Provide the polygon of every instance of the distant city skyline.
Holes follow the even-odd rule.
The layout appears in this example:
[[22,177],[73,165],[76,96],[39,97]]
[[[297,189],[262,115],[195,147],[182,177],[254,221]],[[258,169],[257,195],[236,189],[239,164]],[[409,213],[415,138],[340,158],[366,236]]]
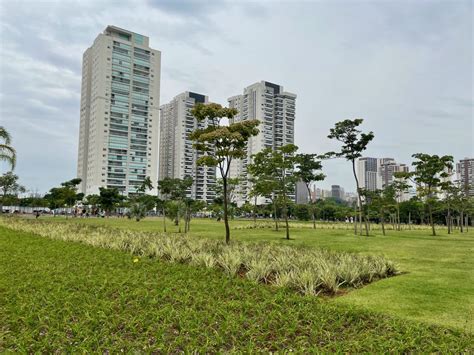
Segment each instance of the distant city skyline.
[[[474,157],[473,128],[473,94],[472,1],[407,2],[330,1],[281,3],[177,2],[137,1],[133,11],[125,11],[110,1],[98,2],[82,1],[71,6],[70,2],[1,2],[0,20],[2,36],[0,59],[0,124],[9,130],[18,153],[17,173],[21,183],[31,190],[44,192],[76,176],[77,140],[79,129],[82,54],[106,25],[115,25],[150,37],[150,46],[163,52],[160,102],[168,102],[180,92],[191,91],[208,95],[214,101],[227,106],[227,98],[238,93],[251,83],[263,80],[282,84],[298,96],[295,130],[295,142],[303,153],[321,153],[338,150],[338,144],[326,138],[335,122],[348,118],[364,118],[363,130],[375,132],[375,138],[364,155],[368,157],[391,157],[410,166],[412,153],[453,154],[455,161]],[[355,187],[349,162],[339,159],[325,162],[324,169],[327,179],[316,186],[329,190],[336,183],[350,193]],[[272,35],[262,39],[258,32],[269,27]],[[1,172],[6,171],[6,165],[0,165]]]

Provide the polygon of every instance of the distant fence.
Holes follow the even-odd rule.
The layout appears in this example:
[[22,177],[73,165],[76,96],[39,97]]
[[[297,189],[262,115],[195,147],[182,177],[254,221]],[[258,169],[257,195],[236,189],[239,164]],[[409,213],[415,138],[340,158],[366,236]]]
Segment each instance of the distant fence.
[[42,207],[36,206],[38,207],[22,206],[3,206],[2,208],[4,213],[15,213],[26,214],[30,214],[38,212],[45,213],[52,213],[51,209],[47,207]]

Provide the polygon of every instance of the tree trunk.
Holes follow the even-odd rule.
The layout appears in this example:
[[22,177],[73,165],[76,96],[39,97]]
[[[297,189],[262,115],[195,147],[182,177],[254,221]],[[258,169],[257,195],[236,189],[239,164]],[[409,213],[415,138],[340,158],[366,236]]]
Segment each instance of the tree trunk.
[[191,214],[189,210],[188,210],[186,215],[185,222],[185,233],[189,233],[190,229]]
[[279,229],[277,217],[277,214],[276,201],[273,201],[274,213],[275,229],[278,233]]
[[408,215],[408,218],[409,230],[411,230],[411,210]]
[[223,190],[224,214],[225,234],[226,232],[225,237],[226,244],[230,244],[230,230],[228,216],[228,195],[227,188],[228,190],[227,183],[227,177],[223,177]]
[[256,215],[257,201],[257,196],[255,196],[254,199],[254,205],[253,214],[254,228],[256,228],[256,219],[257,213]]
[[464,231],[463,225],[464,223],[464,211],[461,211],[460,218],[460,232],[463,233]]
[[432,213],[432,209],[431,204],[428,204],[429,214],[429,220],[432,230],[432,236],[436,236],[436,233],[434,225],[433,217]]
[[357,235],[357,223],[358,225],[357,216],[357,209],[355,206],[354,210],[355,210],[353,221],[354,225],[354,234]]
[[447,224],[448,234],[451,234],[451,223],[450,225],[451,217],[451,211],[449,207],[448,208],[448,212],[446,220],[447,220]]
[[385,228],[385,222],[384,218],[383,211],[380,211],[381,221],[382,231],[384,236],[386,235]]
[[289,228],[288,215],[288,207],[286,201],[286,195],[284,200],[285,200],[284,204],[285,204],[284,208],[285,214],[285,219],[286,235],[286,239],[289,240],[290,238]]
[[[355,171],[355,160],[352,160],[352,165],[353,175],[355,179],[356,183],[356,188],[359,205],[358,207],[359,209],[359,215],[360,229],[360,233],[362,236],[362,200],[361,198],[359,184],[356,172]],[[366,235],[368,235],[368,227],[366,223]]]
[[164,204],[162,209],[163,217],[163,224],[165,234],[167,232],[166,227],[166,219],[165,210],[165,206]]
[[450,234],[450,230],[449,217],[447,216],[444,218],[446,219],[446,223],[448,234],[448,235]]
[[306,185],[308,192],[309,204],[311,208],[312,215],[313,229],[316,229],[315,210],[315,208],[313,200],[311,193],[311,191],[309,183]]
[[398,199],[397,201],[397,205],[396,203],[397,211],[397,230],[400,231],[401,229],[400,213],[400,209]]

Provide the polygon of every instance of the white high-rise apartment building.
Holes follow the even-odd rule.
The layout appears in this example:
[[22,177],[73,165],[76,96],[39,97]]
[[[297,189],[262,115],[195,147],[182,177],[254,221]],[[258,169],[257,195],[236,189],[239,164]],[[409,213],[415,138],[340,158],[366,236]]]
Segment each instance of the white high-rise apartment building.
[[148,175],[156,187],[151,193],[156,193],[158,150],[158,125],[160,86],[161,52],[149,47],[149,38],[139,34],[113,26],[108,26],[95,40],[92,46],[86,50],[83,56],[78,159],[77,176],[83,180],[79,190],[87,195],[99,193],[99,187],[117,188],[121,192],[127,195],[136,193],[137,188]]
[[[260,121],[259,129],[259,133],[256,137],[251,137],[248,143],[247,154],[246,158],[234,161],[231,165],[230,174],[231,178],[240,178],[241,182],[236,192],[236,201],[238,205],[250,200],[249,193],[250,192],[249,175],[247,171],[247,165],[251,160],[251,156],[268,147],[274,149],[294,142],[294,128],[296,95],[285,91],[282,86],[265,81],[261,81],[249,86],[245,88],[243,94],[234,96],[228,99],[229,107],[238,109],[238,113],[234,118],[233,122],[256,119]],[[257,201],[258,204],[267,203],[266,199],[260,197]]]
[[193,147],[193,141],[189,139],[189,134],[197,129],[202,129],[207,127],[207,121],[199,122],[191,115],[191,110],[196,103],[208,103],[208,97],[203,95],[191,92],[186,92],[176,96],[169,103],[165,104],[160,107],[160,142],[159,165],[159,178],[160,180],[166,177],[183,179],[188,176],[193,178],[193,185],[188,193],[188,197],[193,199],[202,200],[211,203],[215,196],[216,171],[214,167],[198,166],[196,161],[203,155]]
[[357,187],[368,190],[373,191],[381,188],[382,184],[381,179],[379,172],[379,159],[370,157],[363,157],[356,160],[356,175],[358,180],[359,186]]
[[[409,172],[409,167],[405,164],[399,164],[392,158],[378,158],[364,157],[356,160],[356,174],[359,181],[359,187],[365,189],[372,191],[379,189],[383,189],[393,183],[396,178],[394,174],[398,172]],[[401,201],[409,199],[408,193],[406,193],[400,197]]]
[[405,164],[399,164],[392,158],[380,158],[379,161],[379,171],[381,182],[381,188],[388,186],[393,183],[396,178],[393,174],[400,172],[409,172],[409,167]]

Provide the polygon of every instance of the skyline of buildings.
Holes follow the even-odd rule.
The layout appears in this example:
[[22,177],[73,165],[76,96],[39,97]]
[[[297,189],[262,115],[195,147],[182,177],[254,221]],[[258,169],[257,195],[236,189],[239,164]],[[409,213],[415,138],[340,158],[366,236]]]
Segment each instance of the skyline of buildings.
[[[160,105],[161,52],[150,47],[148,37],[113,26],[107,26],[83,55],[77,176],[82,179],[79,191],[87,195],[98,194],[100,187],[115,187],[124,195],[133,195],[146,177],[150,177],[155,188],[149,194],[157,194],[156,182],[165,177],[183,178],[190,175],[195,181],[187,196],[210,202],[215,198],[216,169],[197,165],[198,154],[188,136],[194,129],[206,127],[207,122],[197,123],[189,111],[197,102],[208,103],[210,99],[205,95],[189,91],[177,95],[168,103]],[[296,105],[296,94],[284,91],[284,86],[267,81],[260,81],[243,88],[243,94],[228,97],[228,106],[237,109],[238,113],[231,121],[236,122],[252,119],[260,119],[259,134],[249,140],[246,158],[232,162],[230,176],[242,179],[235,192],[237,205],[249,200],[250,183],[247,168],[252,155],[268,147],[275,149],[290,143],[294,144]],[[363,157],[356,161],[356,173],[359,179],[359,186],[371,190],[380,189],[392,183],[396,172],[409,171],[407,164],[399,164],[392,158]],[[457,164],[457,179],[465,186],[471,185],[470,195],[474,195],[473,159],[465,158]],[[348,196],[340,185],[332,185],[331,190],[315,189],[311,194],[316,198],[334,197],[346,201]],[[309,201],[309,193],[300,187],[291,198],[300,201]],[[258,197],[257,204],[268,203],[267,199]]]
[[[99,34],[91,47],[85,51],[83,57],[79,140],[77,170],[77,176],[82,179],[78,190],[86,195],[99,194],[99,187],[116,188],[124,195],[134,194],[147,176],[153,181],[157,181],[158,147],[157,143],[160,90],[161,52],[150,47],[148,37],[113,26],[107,26],[103,33]],[[156,187],[150,192],[156,194]]]
[[[294,144],[294,127],[296,98],[296,94],[285,92],[283,86],[266,81],[261,81],[245,87],[242,94],[236,95],[228,98],[229,107],[237,109],[238,113],[230,122],[236,122],[255,119],[260,120],[259,131],[259,135],[250,138],[247,147],[247,157],[234,161],[230,168],[230,178],[240,178],[240,183],[235,192],[236,196],[236,203],[240,205],[249,200],[249,195],[251,186],[247,166],[251,161],[251,156],[266,148],[276,149],[287,144]],[[257,197],[257,204],[267,203],[269,200],[263,197]]]

